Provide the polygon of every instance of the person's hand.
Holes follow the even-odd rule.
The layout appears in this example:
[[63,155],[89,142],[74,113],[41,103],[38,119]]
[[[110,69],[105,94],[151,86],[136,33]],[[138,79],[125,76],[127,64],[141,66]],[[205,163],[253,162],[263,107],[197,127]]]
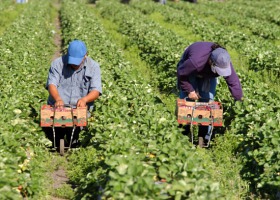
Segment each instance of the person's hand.
[[85,107],[87,102],[82,98],[80,99],[79,99],[77,103],[77,107]]
[[234,99],[234,105],[239,104],[243,104],[244,101],[242,97],[241,99],[236,100],[238,99]]
[[198,100],[200,97],[199,93],[198,95],[194,90],[193,92],[191,92],[188,94],[188,98],[192,100]]
[[56,108],[60,108],[64,107],[64,103],[62,99],[59,99],[61,100],[57,100],[55,103],[55,106]]

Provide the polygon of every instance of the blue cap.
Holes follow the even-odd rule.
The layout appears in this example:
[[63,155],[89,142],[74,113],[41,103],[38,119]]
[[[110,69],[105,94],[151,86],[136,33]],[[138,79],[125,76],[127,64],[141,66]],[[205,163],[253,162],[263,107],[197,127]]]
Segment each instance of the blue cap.
[[74,40],[69,44],[67,56],[68,56],[68,64],[80,65],[83,59],[87,52],[87,50],[86,46],[83,41],[78,40]]
[[231,69],[230,62],[231,64],[230,56],[226,50],[222,48],[218,48],[213,51],[212,50],[211,56],[210,56],[215,68],[215,71],[221,76],[230,76],[231,74]]

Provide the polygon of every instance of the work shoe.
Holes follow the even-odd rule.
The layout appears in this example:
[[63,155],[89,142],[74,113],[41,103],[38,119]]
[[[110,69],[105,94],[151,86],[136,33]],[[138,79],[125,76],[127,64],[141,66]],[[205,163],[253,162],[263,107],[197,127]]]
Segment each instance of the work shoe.
[[206,139],[204,139],[204,144],[205,146],[203,147],[209,147],[210,143],[210,141]]
[[73,140],[72,143],[71,148],[78,148],[80,146],[80,142],[77,140]]
[[202,137],[198,137],[198,146],[202,148],[204,147],[204,138]]
[[198,146],[202,148],[204,148],[208,147],[208,140],[204,139],[204,137],[198,137]]

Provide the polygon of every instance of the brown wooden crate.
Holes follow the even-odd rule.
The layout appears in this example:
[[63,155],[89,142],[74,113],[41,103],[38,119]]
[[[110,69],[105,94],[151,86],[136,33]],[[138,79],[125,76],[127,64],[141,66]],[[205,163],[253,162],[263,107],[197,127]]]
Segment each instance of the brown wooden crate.
[[87,107],[84,107],[72,108],[72,112],[70,107],[58,108],[54,108],[53,106],[47,105],[42,105],[40,115],[41,119],[40,120],[40,126],[43,127],[52,127],[53,125],[56,127],[65,127],[82,126],[87,126]]
[[198,125],[207,126],[213,124],[213,126],[223,126],[223,111],[222,104],[219,102],[195,102],[187,101],[184,99],[177,99],[177,120],[179,124],[189,124]]

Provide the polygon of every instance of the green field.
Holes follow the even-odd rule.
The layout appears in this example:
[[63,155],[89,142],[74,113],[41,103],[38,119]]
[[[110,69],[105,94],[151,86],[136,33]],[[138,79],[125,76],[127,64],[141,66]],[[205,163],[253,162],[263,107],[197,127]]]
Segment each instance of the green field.
[[[16,4],[15,1],[0,0],[0,67],[1,71],[0,88],[0,199],[51,199],[55,198],[72,199],[183,199],[228,199],[232,200],[247,199],[280,199],[280,95],[279,91],[280,61],[280,4],[275,0],[216,0],[198,0],[197,5],[182,0],[178,2],[170,1],[163,5],[151,0],[131,0],[129,4],[124,4],[117,0],[101,0],[97,1],[77,0],[30,0],[24,4]],[[234,102],[224,80],[220,79],[217,89],[216,101],[222,102],[224,114],[224,126],[215,128],[215,136],[209,148],[198,148],[190,142],[189,137],[183,135],[175,117],[175,103],[177,98],[176,83],[176,65],[186,47],[195,41],[210,41],[219,43],[228,49],[235,69],[241,81],[244,94],[243,102]],[[46,138],[40,126],[40,106],[46,103],[48,93],[45,86],[51,61],[67,49],[67,44],[74,39],[81,39],[87,44],[89,56],[100,64],[102,73],[103,94],[95,103],[95,109],[88,121],[88,130],[81,133],[80,138],[82,144],[80,148],[71,150],[62,157],[57,153],[49,150],[50,142]],[[68,180],[58,187],[54,187],[58,180],[52,178],[55,173],[63,168]]]

